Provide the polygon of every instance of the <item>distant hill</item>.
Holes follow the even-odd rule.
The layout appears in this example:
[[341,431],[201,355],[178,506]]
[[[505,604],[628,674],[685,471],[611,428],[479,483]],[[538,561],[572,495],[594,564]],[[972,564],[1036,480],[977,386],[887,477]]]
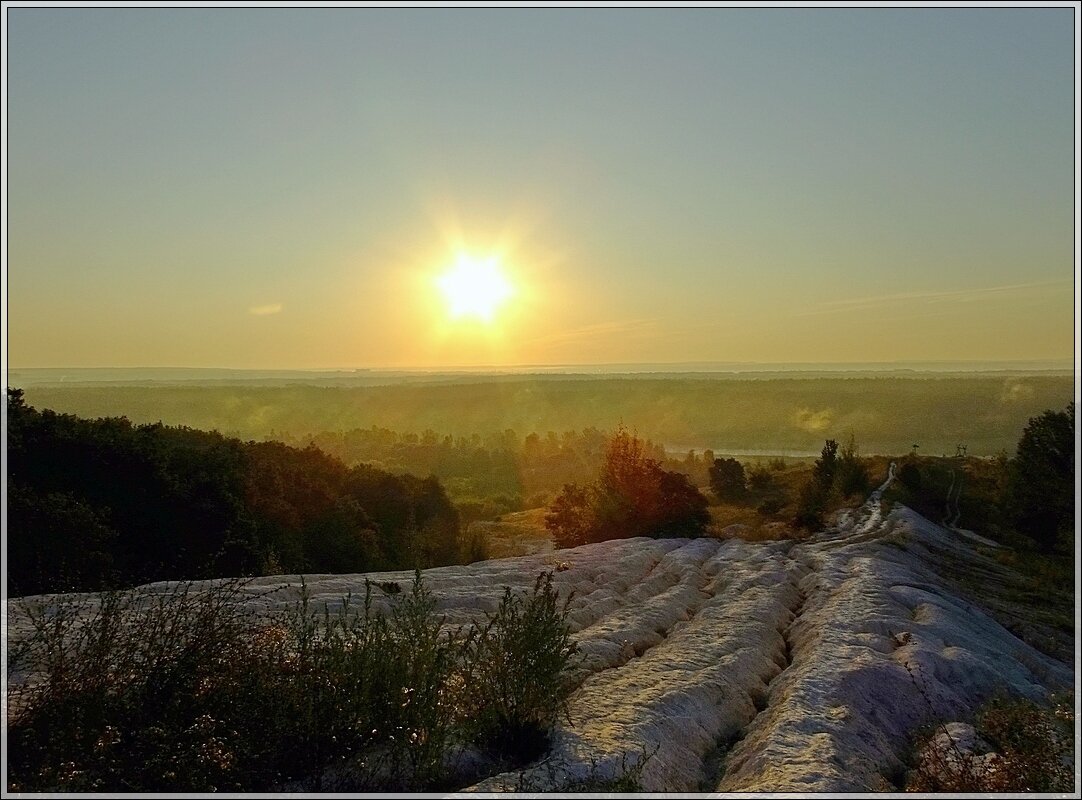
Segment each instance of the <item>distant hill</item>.
[[1009,374],[1038,373],[1060,375],[1073,375],[1073,365],[1069,360],[1049,359],[1033,361],[846,362],[798,363],[712,362],[600,364],[592,365],[528,365],[508,367],[455,367],[436,369],[355,368],[351,369],[254,369],[155,367],[112,367],[30,368],[9,369],[8,386],[23,388],[40,385],[109,384],[155,385],[174,383],[217,385],[221,384],[359,386],[405,383],[462,382],[531,378],[567,379],[603,376],[656,378],[693,377],[704,379],[737,379],[783,377],[852,377],[861,375],[890,376]]

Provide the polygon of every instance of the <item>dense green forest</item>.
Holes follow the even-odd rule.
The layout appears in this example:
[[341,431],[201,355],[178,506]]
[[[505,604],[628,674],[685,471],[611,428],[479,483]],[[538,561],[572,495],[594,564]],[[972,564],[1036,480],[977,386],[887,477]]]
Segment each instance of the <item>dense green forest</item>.
[[124,418],[86,419],[27,406],[19,390],[8,391],[8,587],[12,595],[71,590],[79,591],[158,580],[308,572],[347,572],[435,566],[459,562],[459,516],[437,479],[398,475],[367,466],[348,467],[314,447],[299,449],[277,442],[245,442],[216,433],[158,424],[136,425]]
[[[865,453],[905,453],[915,442],[926,455],[953,454],[960,443],[974,456],[1012,451],[1028,419],[1046,408],[1062,408],[1073,396],[1072,376],[1033,373],[898,377],[814,377],[758,379],[660,378],[580,378],[532,376],[347,388],[306,385],[266,386],[207,384],[32,386],[25,389],[28,403],[89,417],[123,414],[134,422],[183,425],[250,439],[304,440],[308,436],[333,435],[376,427],[401,433],[489,439],[511,430],[523,438],[531,432],[613,430],[620,424],[670,449],[769,450],[818,453],[824,439],[856,437]],[[343,458],[384,461],[388,456],[368,449],[361,457],[342,452]]]

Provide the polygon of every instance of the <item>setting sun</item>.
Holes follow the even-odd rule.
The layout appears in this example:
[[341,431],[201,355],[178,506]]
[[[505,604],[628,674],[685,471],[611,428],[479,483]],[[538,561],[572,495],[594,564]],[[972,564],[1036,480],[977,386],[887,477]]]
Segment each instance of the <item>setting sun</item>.
[[454,265],[436,279],[436,284],[442,292],[446,301],[448,313],[452,319],[475,317],[486,322],[491,321],[498,308],[514,294],[513,287],[501,270],[495,257],[483,259],[461,254],[456,259]]

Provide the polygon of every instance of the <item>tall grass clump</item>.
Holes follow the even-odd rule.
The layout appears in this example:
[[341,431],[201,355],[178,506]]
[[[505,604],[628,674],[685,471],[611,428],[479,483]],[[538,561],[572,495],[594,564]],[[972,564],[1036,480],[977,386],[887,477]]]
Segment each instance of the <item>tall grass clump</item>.
[[265,647],[261,650],[257,683],[253,688],[269,706],[262,721],[264,734],[252,731],[254,741],[268,741],[268,750],[258,753],[254,763],[264,765],[262,780],[277,784],[299,780],[306,789],[323,790],[323,775],[332,767],[340,782],[385,789],[437,785],[455,713],[447,686],[461,663],[462,645],[453,632],[441,632],[441,620],[434,615],[434,603],[418,572],[411,592],[402,592],[386,616],[373,613],[373,585],[367,583],[363,602],[358,609],[349,595],[335,612],[313,610],[306,591],[278,627],[264,628]]
[[187,583],[159,594],[107,593],[97,596],[61,596],[46,604],[24,604],[28,627],[25,637],[15,634],[9,656],[9,709],[8,745],[10,789],[28,791],[52,789],[78,791],[128,790],[167,791],[183,786],[194,791],[238,788],[238,745],[245,734],[232,725],[250,679],[244,673],[257,651],[256,641],[238,604],[240,584],[232,581],[208,592],[197,592]]
[[484,777],[452,765],[453,753],[492,749],[496,731],[534,730],[539,739],[566,709],[569,658],[574,651],[550,575],[540,578],[531,596],[506,595],[497,612],[485,624],[466,630],[448,629],[435,612],[435,603],[418,572],[411,591],[390,592],[376,584],[368,584],[362,601],[348,596],[334,609],[312,603],[303,585],[300,600],[285,613],[251,612],[259,598],[244,581],[28,600],[13,608],[9,662],[8,789],[14,791],[208,792],[213,791],[413,791],[451,788]]
[[568,597],[561,603],[550,572],[539,575],[529,596],[517,595],[507,588],[497,610],[469,641],[468,669],[464,675],[467,715],[473,738],[491,755],[514,761],[533,759],[547,748],[549,731],[561,715],[566,716],[568,699],[574,688],[571,672],[577,651],[566,621]]

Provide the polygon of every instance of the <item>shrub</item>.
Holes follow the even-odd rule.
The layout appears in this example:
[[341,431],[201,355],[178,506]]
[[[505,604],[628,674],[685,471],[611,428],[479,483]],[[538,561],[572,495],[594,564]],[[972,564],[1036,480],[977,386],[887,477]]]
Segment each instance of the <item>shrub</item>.
[[534,759],[548,746],[548,729],[567,711],[567,702],[574,685],[569,672],[578,649],[571,638],[565,615],[570,595],[561,604],[553,583],[553,573],[539,574],[530,596],[524,598],[507,588],[497,610],[470,640],[469,669],[464,675],[468,717],[476,740],[490,753],[520,761]]
[[798,526],[807,530],[812,530],[822,526],[828,499],[828,491],[814,478],[802,485],[798,496],[797,507],[794,517],[794,521]]
[[751,468],[748,474],[748,494],[760,514],[775,514],[784,507],[788,500],[785,489],[773,471],[760,464]]
[[529,776],[524,770],[520,772],[514,788],[515,793],[557,792],[561,794],[574,794],[591,793],[595,795],[621,793],[644,793],[642,776],[647,764],[658,752],[658,746],[649,751],[644,746],[640,754],[633,756],[629,753],[622,754],[619,765],[602,763],[595,757],[591,757],[589,772],[572,775],[566,767],[558,767],[547,761],[537,765],[537,771]]
[[386,791],[449,788],[448,754],[454,746],[546,739],[545,728],[566,711],[569,660],[574,651],[550,575],[540,578],[530,598],[505,598],[495,616],[478,632],[466,636],[445,629],[418,572],[411,593],[393,584],[380,585],[392,607],[388,614],[374,614],[371,583],[359,608],[347,595],[336,612],[312,609],[303,586],[301,601],[282,616],[245,611],[253,597],[241,580],[198,589],[190,583],[155,593],[144,591],[52,598],[49,605],[24,602],[28,624],[13,637],[8,666],[12,694],[8,727],[9,789],[16,791],[267,791],[290,786],[319,791],[329,773],[338,774],[336,789]]
[[711,488],[719,500],[733,502],[743,500],[747,493],[747,489],[744,466],[734,458],[726,458],[724,459],[715,459],[709,469],[709,479]]
[[763,515],[771,515],[776,514],[781,511],[784,506],[785,501],[783,497],[774,495],[763,498],[756,506],[756,511]]
[[903,486],[911,491],[919,491],[922,484],[921,474],[919,468],[913,463],[904,463],[896,474],[899,481]]
[[977,714],[977,730],[1002,755],[1003,770],[1009,777],[1003,788],[1010,791],[1056,792],[1071,791],[1073,782],[1072,759],[1074,748],[1074,701],[1072,693],[1053,697],[1050,706],[1042,706],[1028,700],[1017,698],[997,697],[984,706]]
[[908,791],[985,793],[990,792],[1070,792],[1073,788],[1073,695],[1053,699],[1051,706],[1042,706],[1026,699],[997,697],[980,708],[975,717],[975,733],[992,749],[987,753],[979,753],[963,748],[942,724],[921,738],[918,749],[923,756],[905,785]]
[[251,662],[255,643],[236,605],[240,585],[235,582],[205,593],[195,593],[190,583],[156,596],[121,593],[102,594],[96,603],[91,597],[61,597],[51,609],[28,606],[30,635],[13,641],[8,674],[33,670],[34,678],[15,690],[15,710],[8,722],[9,776],[12,790],[102,791],[132,789],[147,791],[235,789],[240,785],[231,779],[236,769],[236,733],[221,718],[236,709],[238,680],[247,683],[244,666]]
[[560,547],[617,538],[630,538],[640,536],[696,536],[702,534],[709,520],[706,499],[684,474],[664,471],[657,460],[647,457],[647,445],[621,428],[610,441],[598,480],[586,487],[568,483],[554,502],[544,521]]
[[685,475],[673,472],[662,471],[657,475],[658,495],[653,506],[649,505],[640,509],[644,514],[644,522],[638,535],[657,535],[669,537],[694,536],[701,535],[710,519],[707,509],[707,500],[689,480]]
[[463,564],[470,564],[491,558],[488,539],[479,527],[470,525],[460,538],[460,549],[458,561]]

